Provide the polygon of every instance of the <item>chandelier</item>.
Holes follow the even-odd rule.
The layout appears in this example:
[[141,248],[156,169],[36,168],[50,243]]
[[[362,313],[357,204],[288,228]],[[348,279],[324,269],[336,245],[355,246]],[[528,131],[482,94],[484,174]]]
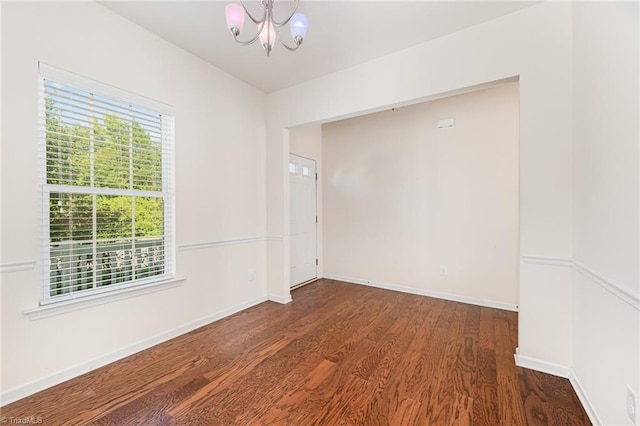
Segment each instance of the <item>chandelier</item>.
[[[242,45],[249,45],[259,40],[268,57],[277,39],[287,50],[296,51],[301,45],[306,34],[308,25],[307,18],[304,14],[296,12],[300,0],[296,0],[292,11],[288,17],[282,21],[275,21],[273,14],[273,10],[274,0],[261,0],[262,17],[257,19],[249,12],[242,1],[240,0],[241,5],[233,3],[226,5],[225,12],[227,25],[233,36],[236,42]],[[237,39],[243,27],[245,18],[245,13],[257,26],[257,32],[249,39],[244,41]],[[279,37],[278,29],[290,23],[290,30],[294,45],[290,46]]]

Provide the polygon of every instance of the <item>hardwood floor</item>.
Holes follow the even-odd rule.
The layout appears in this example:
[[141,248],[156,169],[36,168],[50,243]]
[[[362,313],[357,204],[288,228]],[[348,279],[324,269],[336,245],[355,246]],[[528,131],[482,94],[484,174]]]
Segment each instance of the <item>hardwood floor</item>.
[[40,417],[45,425],[105,424],[190,425],[586,425],[590,423],[568,380],[516,367],[513,356],[517,341],[517,317],[516,313],[326,280],[321,280],[293,291],[293,302],[285,306],[269,301],[24,399],[2,407],[1,417]]

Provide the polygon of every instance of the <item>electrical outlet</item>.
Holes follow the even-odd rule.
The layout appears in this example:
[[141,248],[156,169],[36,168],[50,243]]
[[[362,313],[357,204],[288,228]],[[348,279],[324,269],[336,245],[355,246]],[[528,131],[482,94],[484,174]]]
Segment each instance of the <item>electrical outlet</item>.
[[249,272],[248,277],[248,281],[250,282],[254,282],[255,278],[255,272],[252,268]]
[[633,390],[629,384],[627,387],[627,413],[630,419],[637,425],[638,419],[637,407],[638,398],[637,394]]
[[443,265],[440,265],[440,276],[447,276],[448,274],[448,270],[447,266]]

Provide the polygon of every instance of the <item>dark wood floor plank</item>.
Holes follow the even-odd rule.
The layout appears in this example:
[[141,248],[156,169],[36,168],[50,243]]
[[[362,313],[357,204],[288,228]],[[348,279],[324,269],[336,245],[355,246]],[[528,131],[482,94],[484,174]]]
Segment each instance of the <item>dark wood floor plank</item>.
[[328,280],[321,280],[293,291],[293,302],[286,306],[268,301],[2,408],[0,414],[7,417],[41,417],[44,424],[85,425],[335,425],[588,425],[589,421],[568,380],[516,367],[512,357],[517,343],[517,313],[504,311]]
[[[266,424],[264,425],[293,423],[302,424],[303,420],[309,413],[299,409],[302,402],[306,401],[312,393],[336,368],[336,364],[330,361],[323,359],[318,364],[309,374],[307,380],[300,386],[291,391],[275,404],[264,414],[248,419],[246,424]],[[318,411],[322,408],[318,406],[311,411]]]
[[[342,420],[350,424],[366,424],[366,419],[373,420],[370,414],[374,413],[378,416],[382,405],[388,405],[389,399],[379,398],[388,392],[388,385],[397,366],[403,362],[403,357],[414,333],[409,325],[410,318],[406,317],[400,319],[390,329],[388,338],[381,340],[375,350],[377,361],[368,375],[361,375],[369,382],[369,386],[343,411]],[[385,415],[375,420],[384,424],[390,416]]]
[[[405,362],[399,366],[400,371],[396,373],[397,383],[393,383],[390,389],[394,395],[398,395],[403,399],[407,398],[413,401],[419,402],[419,396],[429,382],[429,371],[426,369],[429,364],[429,360],[438,357],[434,350],[434,336],[437,332],[436,325],[445,311],[445,304],[439,302],[433,305],[425,307],[424,318],[424,323],[418,328],[416,333],[407,350],[407,354],[404,358]],[[426,300],[433,301],[433,299],[424,298]]]
[[499,408],[499,412],[500,424],[511,425],[526,425],[527,423],[523,402],[518,389],[518,381],[517,377],[498,374],[498,383],[497,388]]
[[[420,403],[409,398],[407,398],[399,402],[397,409],[393,415],[389,424],[394,425],[420,425],[425,424],[423,419],[420,415],[422,411]],[[370,424],[384,424],[382,423],[372,423]]]
[[497,376],[495,354],[494,350],[484,347],[478,347],[478,353],[477,374],[476,391],[474,395],[473,416],[475,425],[494,425],[499,424],[499,407],[497,385]]
[[429,424],[436,424],[446,422],[450,418],[455,384],[451,382],[451,377],[455,375],[455,370],[458,363],[460,342],[463,338],[465,304],[451,303],[447,317],[442,315],[436,326],[439,332],[434,337],[431,348],[432,356],[429,360],[427,368],[427,376],[429,383],[429,387],[423,387],[419,400],[426,409],[429,416]]
[[496,357],[496,362],[497,374],[512,377],[517,376],[518,372],[514,359],[515,348],[511,345],[510,326],[508,320],[498,318],[494,320],[494,325],[495,339],[494,350]]
[[420,303],[411,314],[411,319],[402,336],[402,340],[395,350],[399,351],[403,354],[393,366],[384,391],[375,396],[369,404],[367,416],[363,420],[363,424],[384,424],[388,419],[397,417],[397,411],[408,411],[400,416],[408,416],[416,421],[418,417],[417,409],[421,404],[407,397],[410,393],[408,389],[421,387],[424,382],[416,371],[423,364],[422,360],[425,356],[424,343],[433,330],[432,326],[436,321],[442,311],[441,304],[434,305],[430,303],[431,299],[426,298],[414,299]]
[[472,417],[473,419],[473,400],[469,396],[453,392],[452,396],[452,407],[450,417],[447,424],[451,425],[470,426],[473,424]]

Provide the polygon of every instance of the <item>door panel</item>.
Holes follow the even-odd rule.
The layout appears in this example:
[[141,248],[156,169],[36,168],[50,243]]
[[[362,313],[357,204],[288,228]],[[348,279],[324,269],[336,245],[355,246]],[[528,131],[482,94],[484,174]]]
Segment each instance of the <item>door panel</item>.
[[317,243],[316,202],[316,162],[290,153],[289,175],[290,179],[290,262],[291,266],[290,277],[290,285],[293,286],[308,281],[317,277]]

